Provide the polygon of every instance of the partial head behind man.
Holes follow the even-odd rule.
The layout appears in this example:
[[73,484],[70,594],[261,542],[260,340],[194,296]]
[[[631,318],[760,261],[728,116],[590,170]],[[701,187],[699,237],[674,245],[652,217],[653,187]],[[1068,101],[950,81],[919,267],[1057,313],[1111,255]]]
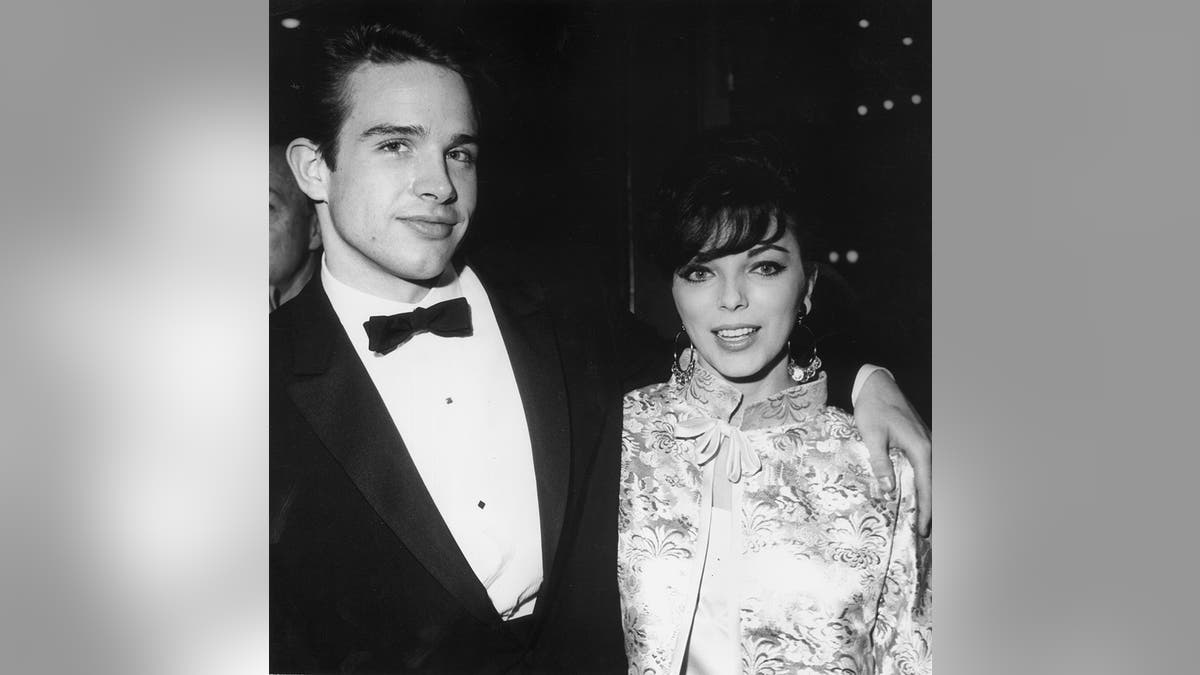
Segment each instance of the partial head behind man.
[[310,265],[310,256],[315,255],[321,246],[321,238],[315,212],[308,198],[299,188],[288,165],[284,145],[274,144],[269,147],[269,284],[273,290],[290,297],[307,280],[306,267]]
[[312,98],[311,128],[288,146],[288,160],[302,189],[316,204],[330,272],[340,280],[366,293],[414,303],[444,276],[452,256],[465,235],[476,207],[479,118],[472,91],[478,79],[468,67],[424,38],[387,25],[354,27],[327,43],[324,63]]

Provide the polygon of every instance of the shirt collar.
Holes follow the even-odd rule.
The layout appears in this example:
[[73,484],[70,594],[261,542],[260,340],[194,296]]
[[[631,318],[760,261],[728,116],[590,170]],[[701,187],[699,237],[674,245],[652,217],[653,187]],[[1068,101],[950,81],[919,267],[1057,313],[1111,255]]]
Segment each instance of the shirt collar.
[[827,398],[826,375],[822,370],[814,381],[787,388],[741,410],[743,396],[737,389],[703,364],[697,364],[693,377],[685,386],[681,387],[673,376],[668,386],[681,390],[681,399],[689,406],[699,411],[702,415],[727,422],[744,430],[750,430],[798,422],[819,412],[824,406]]
[[361,291],[342,282],[332,275],[327,265],[326,259],[322,255],[321,264],[321,280],[331,304],[341,318],[360,324],[372,316],[393,314],[412,311],[418,307],[427,307],[439,302],[463,296],[459,274],[452,268],[447,272],[448,278],[444,284],[433,287],[418,303],[407,303],[380,297]]
[[323,255],[321,263],[321,281],[330,303],[334,311],[357,352],[365,359],[372,353],[369,347],[369,339],[364,329],[364,323],[373,316],[386,316],[411,311],[418,307],[427,307],[442,301],[464,296],[462,281],[472,284],[478,283],[468,268],[464,267],[461,273],[452,268],[447,272],[448,278],[444,284],[434,287],[418,303],[407,303],[380,297],[358,290],[336,279],[330,271]]

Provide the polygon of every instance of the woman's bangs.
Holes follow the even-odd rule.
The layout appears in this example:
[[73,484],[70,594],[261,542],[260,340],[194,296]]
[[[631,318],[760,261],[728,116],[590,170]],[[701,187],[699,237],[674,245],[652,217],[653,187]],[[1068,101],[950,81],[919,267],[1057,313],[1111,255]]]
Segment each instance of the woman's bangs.
[[773,226],[780,220],[776,217],[775,209],[761,208],[735,208],[724,210],[712,217],[710,224],[696,223],[694,228],[690,228],[696,235],[708,233],[703,242],[688,241],[696,251],[692,257],[699,262],[706,262],[725,256],[744,252],[762,243],[770,243],[782,238],[785,228]]

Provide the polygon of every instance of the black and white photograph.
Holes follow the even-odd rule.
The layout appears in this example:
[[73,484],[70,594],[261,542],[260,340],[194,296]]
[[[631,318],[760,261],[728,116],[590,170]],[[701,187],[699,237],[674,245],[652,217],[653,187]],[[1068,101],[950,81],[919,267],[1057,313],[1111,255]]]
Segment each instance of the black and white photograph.
[[270,667],[272,672],[633,673],[932,673],[932,450],[930,396],[930,4],[818,2],[275,2],[270,16]]
[[935,673],[946,675],[1188,673],[1194,671],[1196,419],[1196,159],[1200,154],[1200,15],[1188,0],[953,0],[303,0],[71,1],[14,6],[1,23],[4,230],[0,406],[0,665],[5,673],[177,674],[346,673],[688,673]]

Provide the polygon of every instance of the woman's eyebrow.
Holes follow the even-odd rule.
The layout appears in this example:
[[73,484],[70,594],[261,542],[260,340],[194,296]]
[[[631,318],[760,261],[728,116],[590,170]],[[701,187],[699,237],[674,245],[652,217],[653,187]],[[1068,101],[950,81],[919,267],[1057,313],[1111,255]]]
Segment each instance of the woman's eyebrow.
[[748,257],[753,257],[761,254],[769,250],[773,249],[789,255],[790,251],[786,248],[775,244],[764,244],[751,249],[748,253]]

